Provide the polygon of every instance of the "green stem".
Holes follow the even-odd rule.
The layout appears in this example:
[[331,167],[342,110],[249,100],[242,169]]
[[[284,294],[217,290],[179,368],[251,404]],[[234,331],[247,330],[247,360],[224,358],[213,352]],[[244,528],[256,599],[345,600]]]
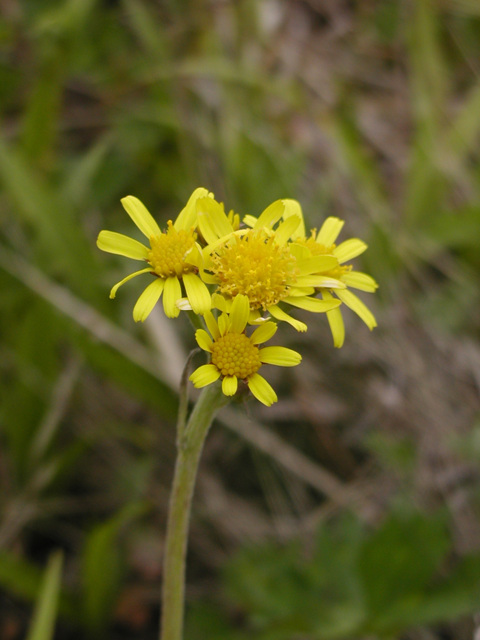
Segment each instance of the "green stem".
[[164,564],[162,600],[162,626],[160,640],[182,640],[183,632],[186,553],[191,506],[197,471],[205,439],[216,412],[230,400],[222,394],[220,385],[216,383],[203,389],[193,410],[179,443],[172,490],[170,498]]
[[188,389],[190,366],[193,359],[196,354],[202,350],[196,348],[191,351],[188,357],[181,376],[179,392],[179,404],[177,416],[177,423],[176,427],[177,433],[177,447],[179,447],[183,439],[187,417],[188,409]]
[[192,325],[195,330],[200,329],[204,329],[205,325],[200,316],[192,311],[188,311],[187,313],[190,321]]

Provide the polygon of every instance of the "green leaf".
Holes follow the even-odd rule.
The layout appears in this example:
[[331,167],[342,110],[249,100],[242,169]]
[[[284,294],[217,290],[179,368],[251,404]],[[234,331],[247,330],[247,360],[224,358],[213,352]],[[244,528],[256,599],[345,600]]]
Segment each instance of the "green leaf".
[[448,620],[474,610],[480,596],[480,555],[471,555],[449,570],[444,563],[451,545],[441,516],[393,512],[377,530],[371,532],[354,516],[347,516],[322,524],[318,532],[314,552],[305,555],[300,544],[294,541],[284,546],[269,543],[240,550],[228,564],[225,573],[226,586],[235,606],[242,609],[250,636],[262,640],[290,640],[294,637],[306,637],[318,640],[350,639],[371,634],[389,638],[405,632],[411,627]]
[[478,603],[480,599],[480,554],[469,554],[461,559],[459,563],[443,581],[437,585],[428,593],[422,606],[416,613],[413,624],[429,624],[436,623],[472,613],[478,609]]
[[61,578],[63,563],[63,552],[55,552],[50,558],[45,572],[44,579],[37,601],[32,621],[27,638],[27,640],[52,640],[54,634],[55,624],[61,587]]
[[456,211],[439,211],[435,217],[428,225],[424,232],[430,241],[433,239],[437,244],[438,250],[442,250],[446,247],[452,248],[473,247],[478,247],[480,243],[480,204],[476,204],[472,204]]
[[[32,563],[7,551],[0,551],[0,585],[5,591],[25,600],[34,602],[41,590],[45,578],[40,569]],[[64,615],[71,619],[75,617],[76,608],[74,607],[71,595],[66,589],[62,589],[59,608],[61,615]],[[52,563],[55,556],[52,556]],[[54,568],[50,571],[54,572]]]
[[34,230],[32,243],[36,250],[38,261],[43,267],[46,273],[69,279],[71,284],[88,299],[92,299],[97,290],[98,272],[96,264],[96,251],[92,245],[87,242],[83,229],[77,221],[68,201],[63,201],[58,192],[48,184],[46,180],[42,180],[29,164],[25,162],[14,146],[7,146],[0,136],[0,181],[4,186],[5,192],[17,214],[27,227]]
[[65,59],[64,52],[56,48],[47,55],[45,60],[41,62],[36,72],[35,85],[32,90],[24,117],[22,144],[22,149],[26,156],[37,165],[47,164],[52,158],[53,147],[56,135],[59,129],[58,122],[62,93],[62,84],[65,72],[64,65]]
[[168,419],[175,420],[178,403],[177,395],[163,382],[130,360],[124,355],[103,344],[95,343],[80,336],[78,341],[82,348],[84,354],[92,367],[123,388],[129,393],[146,402],[160,412],[160,415]]
[[137,0],[123,0],[123,3],[128,13],[128,17],[131,27],[138,37],[148,55],[158,57],[166,55],[166,45],[164,31],[158,28],[153,11],[144,3]]
[[252,638],[251,634],[243,633],[233,628],[232,622],[230,622],[221,607],[211,604],[197,603],[192,604],[187,610],[184,636],[190,640],[205,640],[206,637],[210,640],[247,640]]
[[456,116],[451,125],[447,138],[450,149],[455,158],[463,160],[467,159],[470,152],[475,149],[478,142],[478,136],[480,132],[480,119],[478,115],[480,112],[480,83],[476,83],[469,92],[465,99],[459,112]]
[[120,587],[125,564],[119,543],[119,534],[122,527],[145,513],[147,505],[141,502],[136,502],[127,505],[110,519],[92,529],[87,538],[83,553],[83,609],[86,627],[92,632],[100,634],[107,624]]
[[365,616],[365,608],[355,565],[364,535],[363,528],[355,518],[346,517],[328,527],[322,527],[319,531],[313,556],[304,558],[301,545],[295,542],[285,546],[267,544],[240,551],[228,565],[226,571],[227,588],[234,598],[246,609],[251,628],[259,631],[261,640],[288,640],[296,636],[329,639],[348,637],[362,626]]
[[365,595],[369,618],[375,622],[375,627],[382,628],[383,624],[390,624],[391,620],[400,621],[410,611],[415,610],[423,599],[423,595],[446,553],[450,545],[443,521],[438,517],[428,519],[423,516],[414,514],[402,517],[395,515],[390,516],[375,533],[367,539],[360,553],[358,567]]
[[38,593],[42,578],[42,574],[39,568],[31,563],[23,559],[18,557],[11,552],[5,551],[0,551],[0,584],[5,590],[23,598],[33,601]]
[[438,209],[444,197],[447,181],[444,176],[439,161],[446,153],[443,144],[442,104],[444,106],[447,85],[439,38],[438,12],[433,0],[420,0],[412,7],[413,14],[409,23],[409,46],[410,56],[412,101],[415,123],[415,130],[406,185],[407,189],[405,209],[408,223],[412,226],[422,219],[431,219]]
[[13,350],[12,356],[16,367],[16,375],[4,380],[2,394],[3,424],[15,477],[20,484],[32,471],[29,465],[29,449],[44,412],[51,387],[58,372],[58,354],[57,350],[59,338],[62,333],[63,320],[52,313],[52,309],[41,300],[35,299],[29,301],[21,316],[15,319],[15,325],[6,328],[5,336]]
[[79,157],[75,157],[65,178],[65,182],[62,188],[62,194],[65,200],[74,202],[77,206],[81,206],[93,199],[98,202],[96,193],[94,193],[94,179],[106,163],[106,156],[110,151],[113,144],[113,134],[107,133],[98,140],[83,154]]

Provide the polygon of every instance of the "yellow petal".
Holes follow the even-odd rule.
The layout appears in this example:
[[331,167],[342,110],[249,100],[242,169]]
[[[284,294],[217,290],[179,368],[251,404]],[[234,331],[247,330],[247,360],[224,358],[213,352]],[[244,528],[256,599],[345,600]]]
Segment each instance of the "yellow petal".
[[278,400],[276,393],[271,386],[262,376],[256,373],[249,377],[247,383],[250,390],[255,397],[266,406],[270,406]]
[[240,227],[240,215],[236,213],[232,210],[230,210],[227,217],[234,230],[238,230]]
[[259,310],[257,309],[255,310],[250,310],[250,312],[248,320],[248,324],[253,325],[257,325],[262,324],[270,320],[270,316],[266,317],[262,316]]
[[173,225],[177,231],[181,229],[188,231],[193,227],[196,227],[197,221],[196,203],[199,198],[208,196],[213,197],[213,194],[209,194],[207,189],[199,187],[192,193],[186,205],[178,215]]
[[338,218],[334,217],[328,217],[324,222],[317,236],[316,241],[326,247],[328,247],[335,243],[338,236],[345,222]]
[[124,208],[132,220],[142,233],[148,238],[161,235],[161,231],[158,225],[145,206],[139,199],[133,196],[128,196],[121,199],[121,202]]
[[207,287],[195,273],[186,273],[182,277],[188,299],[194,312],[201,315],[211,308],[211,297]]
[[212,383],[216,381],[220,377],[220,373],[216,367],[212,364],[207,364],[201,366],[192,373],[189,378],[193,384],[196,388],[200,388]]
[[[212,217],[208,212],[208,201],[211,199],[203,198],[197,202],[198,222],[198,227],[208,246],[209,245],[218,240],[220,236],[215,230],[214,222],[213,222]],[[203,203],[205,200],[205,206]]]
[[210,264],[208,257],[215,251],[220,247],[226,246],[229,241],[235,241],[237,236],[242,236],[248,231],[244,229],[241,229],[226,236],[221,237],[207,245],[203,250],[203,257],[205,265],[205,268],[209,268]]
[[347,289],[343,290],[336,290],[336,295],[363,320],[370,330],[377,326],[375,318],[370,310],[366,306],[357,296]]
[[203,269],[210,270],[211,270],[214,266],[209,247],[208,246],[202,249],[202,257]]
[[139,260],[146,260],[148,257],[148,248],[139,242],[129,237],[119,233],[104,230],[99,233],[97,240],[97,247],[106,252],[107,252]]
[[270,346],[259,350],[260,359],[262,363],[286,367],[290,367],[298,365],[301,362],[302,358],[300,354],[293,350],[285,347],[277,346]]
[[230,331],[233,333],[242,333],[246,326],[249,317],[250,309],[250,305],[248,297],[239,293],[233,301],[230,313]]
[[198,226],[203,236],[208,244],[214,242],[218,239],[233,233],[234,229],[227,216],[224,211],[223,206],[212,198],[202,198],[197,201]]
[[367,274],[360,272],[356,271],[352,271],[347,273],[342,276],[342,281],[349,286],[368,292],[374,292],[378,288],[378,284],[376,282],[372,277]]
[[228,312],[229,307],[228,307],[226,299],[220,294],[214,293],[212,295],[212,304],[213,308],[217,309],[220,311],[224,312]]
[[278,320],[284,321],[288,323],[295,328],[298,332],[303,332],[307,331],[307,325],[304,323],[293,318],[284,312],[278,306],[274,305],[268,308],[268,310],[271,315]]
[[219,281],[217,277],[212,275],[208,273],[203,270],[200,271],[202,280],[207,284],[218,284]]
[[300,297],[307,296],[311,295],[315,293],[315,288],[313,287],[306,287],[298,288],[290,286],[288,290],[289,297]]
[[302,220],[297,216],[291,216],[282,222],[278,227],[275,232],[275,240],[278,245],[283,246],[292,236],[292,235],[299,226]]
[[292,254],[298,261],[311,257],[311,254],[309,250],[305,245],[292,242],[289,247]]
[[151,312],[158,301],[164,288],[164,280],[157,278],[143,292],[138,299],[133,310],[133,317],[136,322],[141,321],[141,322],[145,321],[148,316]]
[[199,269],[203,268],[203,253],[198,243],[195,243],[193,247],[185,254],[184,258],[184,262],[189,265],[193,265]]
[[331,311],[327,312],[327,320],[328,320],[333,339],[334,347],[336,348],[340,348],[343,346],[345,337],[345,328],[341,311],[340,307],[339,307]]
[[276,332],[278,327],[275,322],[266,322],[255,330],[250,337],[251,342],[255,345],[260,344],[266,342],[271,339]]
[[256,222],[253,228],[256,229],[261,229],[265,227],[270,228],[281,218],[285,210],[285,206],[282,200],[277,200],[271,204],[265,209]]
[[151,269],[150,268],[146,268],[135,272],[126,277],[116,284],[114,286],[111,290],[109,296],[111,299],[115,298],[116,293],[119,287],[121,286],[128,281],[137,276],[146,273],[150,273]]
[[176,304],[177,300],[182,299],[181,287],[177,276],[166,278],[163,299],[163,303],[164,311],[167,317],[172,318],[178,317],[180,311]]
[[320,273],[331,270],[338,266],[338,260],[335,256],[326,255],[322,256],[312,256],[307,258],[297,259],[297,265],[300,270],[300,275],[306,275],[316,273]]
[[195,338],[199,347],[205,351],[210,352],[213,350],[211,348],[213,343],[212,339],[206,331],[202,329],[198,329],[195,333]]
[[218,321],[218,325],[219,331],[221,336],[224,336],[227,331],[229,326],[228,315],[223,313],[219,316]]
[[300,223],[292,235],[292,238],[305,237],[305,227],[303,214],[300,203],[298,201],[291,199],[282,199],[285,206],[285,210],[283,215],[284,219],[292,216],[296,216],[300,218]]
[[[327,311],[327,317],[332,335],[335,348],[340,348],[343,346],[345,337],[345,329],[342,314],[339,306],[331,311]],[[336,299],[327,291],[322,291],[322,296],[325,301],[331,301]]]
[[258,219],[254,216],[248,214],[246,215],[245,215],[243,219],[243,223],[248,227],[253,228],[255,225]]
[[311,312],[318,313],[327,312],[340,306],[341,302],[333,297],[331,300],[322,300],[312,297],[306,296],[302,298],[300,297],[285,298],[284,302],[296,307],[304,309]]
[[313,275],[299,276],[294,283],[298,287],[313,287],[333,289],[345,289],[346,285],[340,280],[333,278],[325,276],[315,274]]
[[216,340],[221,336],[218,326],[217,322],[210,310],[204,314],[204,318],[208,329],[214,340]]
[[236,376],[225,376],[222,381],[222,392],[227,396],[232,396],[236,393],[238,386],[238,381]]
[[356,238],[352,238],[343,242],[334,249],[333,253],[340,263],[343,263],[352,259],[356,257],[362,253],[367,249],[367,245],[362,241]]

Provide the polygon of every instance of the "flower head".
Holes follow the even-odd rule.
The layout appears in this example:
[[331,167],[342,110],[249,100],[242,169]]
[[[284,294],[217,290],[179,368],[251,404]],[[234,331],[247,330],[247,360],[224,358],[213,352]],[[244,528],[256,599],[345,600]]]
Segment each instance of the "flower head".
[[151,273],[156,279],[148,285],[135,304],[133,315],[135,321],[144,321],[163,294],[163,305],[165,313],[169,318],[177,317],[180,312],[177,302],[182,298],[182,284],[191,307],[197,313],[202,314],[211,308],[211,297],[207,287],[197,274],[202,267],[202,252],[197,240],[195,231],[197,224],[196,202],[200,198],[212,199],[213,195],[203,188],[198,188],[193,192],[184,208],[174,222],[169,221],[166,230],[162,231],[142,202],[133,196],[128,196],[122,199],[122,205],[136,225],[149,241],[149,247],[125,235],[110,231],[101,231],[97,240],[97,245],[101,250],[146,262],[149,266],[131,274],[116,284],[110,292],[110,297],[114,298],[119,287],[132,278],[145,273]]
[[233,396],[237,391],[239,379],[245,381],[253,395],[261,402],[268,406],[277,401],[276,393],[265,379],[258,372],[264,363],[280,366],[297,366],[301,360],[300,354],[288,348],[277,346],[259,348],[258,346],[271,338],[277,330],[277,325],[272,322],[266,322],[253,331],[250,337],[246,335],[245,330],[250,312],[250,304],[247,296],[239,294],[233,300],[229,314],[222,313],[217,321],[209,310],[204,315],[210,334],[202,329],[197,330],[195,335],[197,342],[202,349],[210,353],[210,363],[202,366],[195,370],[190,377],[195,387],[200,388],[212,383],[221,378],[223,394]]
[[336,299],[324,300],[313,298],[314,286],[323,286],[345,288],[345,284],[335,278],[322,276],[322,272],[338,268],[338,259],[334,256],[314,256],[296,247],[291,241],[293,234],[302,223],[302,218],[296,214],[295,201],[279,200],[270,205],[257,219],[249,217],[252,224],[251,228],[235,229],[218,203],[211,199],[202,198],[197,201],[198,226],[208,246],[204,250],[204,272],[202,276],[207,283],[216,285],[215,302],[222,311],[228,311],[236,295],[247,295],[250,306],[249,322],[257,322],[266,311],[276,319],[286,321],[299,331],[306,331],[306,325],[288,315],[278,304],[282,303],[316,312],[323,312],[336,308],[341,303]]
[[[333,288],[325,284],[320,286],[316,285],[315,290],[321,293],[323,300],[330,301],[334,299],[334,295],[338,297],[340,301],[350,308],[363,320],[370,330],[377,326],[375,318],[371,312],[361,300],[347,288],[351,287],[367,292],[375,292],[378,286],[374,279],[368,274],[353,270],[353,266],[347,263],[367,250],[367,245],[358,238],[352,238],[344,241],[337,246],[335,243],[345,222],[335,217],[328,217],[318,232],[314,228],[309,237],[296,233],[294,241],[297,245],[307,250],[311,256],[334,256],[338,261],[338,265],[321,274],[344,283],[344,288],[337,287]],[[341,347],[344,341],[345,331],[341,309],[339,307],[326,312],[332,334],[335,347]]]

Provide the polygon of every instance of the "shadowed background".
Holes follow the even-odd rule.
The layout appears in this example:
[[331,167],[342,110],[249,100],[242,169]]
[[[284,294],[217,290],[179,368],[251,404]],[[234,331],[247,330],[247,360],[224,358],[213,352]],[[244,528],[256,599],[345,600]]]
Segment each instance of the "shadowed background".
[[176,216],[195,187],[204,186],[238,213],[257,215],[273,200],[292,197],[300,201],[309,227],[318,227],[329,214],[347,220],[340,240],[357,235],[370,247],[354,264],[380,282],[378,294],[362,296],[380,324],[371,334],[359,318],[346,311],[346,346],[334,350],[325,315],[305,315],[307,334],[282,326],[278,339],[304,355],[299,368],[266,372],[280,399],[269,410],[254,402],[224,409],[211,431],[202,462],[194,504],[188,568],[188,640],[327,640],[334,639],[469,640],[473,636],[480,593],[480,522],[479,518],[480,254],[480,9],[477,0],[250,1],[46,0],[42,2],[1,0],[0,37],[0,350],[0,636],[5,640],[25,638],[35,604],[45,593],[45,566],[54,593],[60,585],[51,554],[64,552],[57,640],[92,638],[149,640],[156,637],[166,508],[175,455],[176,388],[186,358],[195,341],[186,317],[168,321],[159,307],[142,327],[130,315],[145,281],[128,283],[111,302],[109,288],[132,270],[130,261],[98,252],[94,242],[101,228],[139,236],[119,202],[127,193],[140,197],[162,226]]

